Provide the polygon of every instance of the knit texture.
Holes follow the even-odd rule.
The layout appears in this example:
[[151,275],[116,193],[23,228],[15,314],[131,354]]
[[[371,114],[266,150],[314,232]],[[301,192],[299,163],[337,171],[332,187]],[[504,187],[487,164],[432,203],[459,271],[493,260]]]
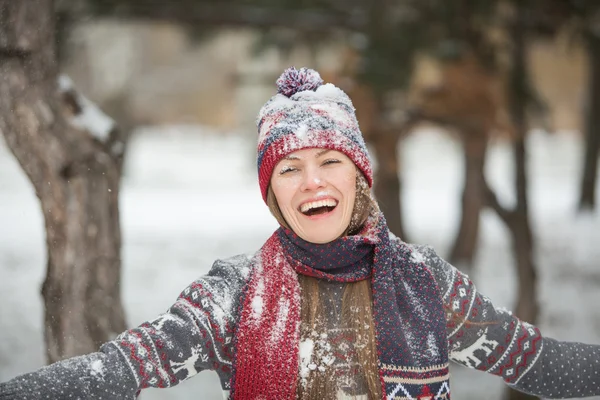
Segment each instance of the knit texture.
[[[240,321],[240,303],[252,273],[255,257],[242,255],[215,262],[209,273],[190,284],[166,313],[124,333],[102,346],[99,352],[59,362],[0,384],[0,400],[62,399],[111,400],[135,399],[137,392],[148,387],[169,387],[192,377],[203,370],[213,370],[218,374],[225,396],[229,394],[234,354],[234,336]],[[432,274],[445,307],[454,310],[458,317],[447,318],[446,338],[449,342],[449,359],[465,366],[501,376],[512,388],[544,398],[576,398],[600,395],[600,345],[564,342],[541,336],[537,328],[520,320],[504,309],[495,307],[489,299],[478,292],[469,278],[438,256],[431,247],[407,244],[391,235],[390,241],[397,257],[404,257],[425,268]],[[334,348],[352,347],[351,338],[347,338],[348,345],[336,341]],[[398,321],[391,320],[388,325],[403,325]],[[324,341],[341,340],[330,335]],[[332,282],[328,286],[345,284]],[[397,398],[407,397],[399,392]]]
[[372,185],[372,168],[367,149],[356,118],[354,106],[345,92],[332,84],[324,84],[318,73],[314,70],[303,68],[297,70],[293,67],[286,70],[277,80],[278,92],[261,109],[257,119],[258,135],[257,163],[260,189],[264,200],[266,201],[268,187],[274,167],[285,156],[295,151],[308,148],[323,148],[340,151],[349,157],[365,176],[370,186]]
[[339,282],[350,282],[371,278],[373,293],[373,315],[375,326],[382,392],[392,399],[398,395],[410,398],[426,395],[449,399],[448,355],[445,317],[440,295],[433,277],[425,266],[411,258],[409,254],[398,254],[390,242],[390,234],[382,214],[370,217],[360,235],[343,237],[325,245],[312,244],[281,228],[268,240],[256,259],[243,306],[238,330],[232,384],[232,399],[290,399],[295,397],[298,372],[298,346],[300,334],[300,288],[297,277],[298,273]]

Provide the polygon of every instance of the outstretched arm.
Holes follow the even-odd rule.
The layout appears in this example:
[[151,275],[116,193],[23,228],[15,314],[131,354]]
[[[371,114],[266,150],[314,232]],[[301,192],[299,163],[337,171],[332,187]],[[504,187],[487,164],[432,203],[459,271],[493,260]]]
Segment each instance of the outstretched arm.
[[508,385],[520,391],[547,398],[573,398],[600,395],[600,346],[571,342],[562,342],[543,336],[537,327],[520,320],[504,309],[495,308],[488,298],[480,294],[468,277],[438,256],[431,247],[411,245],[412,250],[423,257],[424,262],[429,266],[437,282],[447,309],[447,325],[450,359],[465,366],[501,376]]
[[20,400],[43,399],[121,399],[129,400],[135,399],[137,390],[136,382],[125,362],[115,348],[107,348],[102,351],[57,362],[33,372],[21,375],[5,383],[0,383],[0,399]]
[[207,276],[200,278],[183,291],[174,305],[164,314],[153,320],[121,334],[114,340],[103,345],[99,352],[58,362],[31,373],[22,375],[0,385],[0,399],[100,399],[135,399],[140,390],[147,387],[170,387],[206,369],[215,370],[224,382],[228,382],[231,371],[231,350],[234,322],[241,290],[248,274],[248,259],[244,255],[224,261],[217,261]]

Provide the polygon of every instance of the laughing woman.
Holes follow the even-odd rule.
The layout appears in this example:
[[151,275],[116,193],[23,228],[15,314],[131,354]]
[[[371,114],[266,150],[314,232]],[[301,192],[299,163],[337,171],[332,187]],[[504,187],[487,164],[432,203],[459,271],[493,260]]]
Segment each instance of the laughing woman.
[[349,97],[337,87],[323,83],[317,71],[290,68],[277,80],[279,91],[262,107],[258,119],[258,171],[261,194],[280,227],[255,254],[216,261],[210,272],[187,287],[167,313],[122,334],[95,353],[59,362],[0,384],[0,399],[132,399],[146,387],[168,388],[206,369],[217,371],[226,397],[242,399],[450,399],[449,360],[500,376],[511,388],[547,398],[574,398],[600,394],[600,346],[561,342],[543,336],[535,327],[494,306],[477,291],[469,279],[439,257],[431,247],[406,244],[392,234],[371,193],[372,167]]

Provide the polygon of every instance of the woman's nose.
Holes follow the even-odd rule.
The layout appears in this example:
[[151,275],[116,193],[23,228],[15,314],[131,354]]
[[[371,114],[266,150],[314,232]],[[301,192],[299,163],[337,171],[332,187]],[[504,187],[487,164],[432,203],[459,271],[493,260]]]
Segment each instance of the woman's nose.
[[302,191],[310,191],[319,189],[324,187],[325,183],[321,173],[318,168],[307,168],[304,173],[301,188]]

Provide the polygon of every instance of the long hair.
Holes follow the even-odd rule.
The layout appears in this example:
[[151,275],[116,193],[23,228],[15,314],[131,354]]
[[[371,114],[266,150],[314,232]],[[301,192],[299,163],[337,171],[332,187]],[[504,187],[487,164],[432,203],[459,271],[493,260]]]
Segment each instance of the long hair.
[[[373,316],[373,305],[371,283],[369,279],[346,284],[342,296],[342,304],[341,327],[350,329],[356,334],[356,340],[353,344],[357,355],[359,366],[359,371],[366,381],[369,399],[382,399],[382,390],[379,375]],[[298,275],[301,291],[301,337],[308,337],[312,331],[326,332],[327,328],[325,324],[326,318],[323,298],[324,294],[320,288],[318,279],[302,275]],[[364,174],[357,169],[355,202],[350,223],[342,236],[350,235],[358,233],[370,215],[377,215],[380,211],[372,195]],[[329,399],[336,398],[339,387],[336,381],[334,368],[327,368],[324,372],[311,373],[306,381],[302,381],[299,375],[297,395],[299,399]],[[272,214],[283,227],[291,229],[289,225],[285,220],[270,186],[267,193],[267,203]],[[316,340],[314,352],[318,352],[319,344]]]
[[[356,339],[352,345],[357,355],[358,367],[357,373],[362,375],[366,382],[368,398],[374,400],[383,398],[378,367],[378,362],[373,319],[372,293],[370,280],[363,280],[346,284],[342,296],[342,311],[340,328],[350,329],[354,334]],[[327,332],[325,309],[323,298],[327,293],[320,289],[320,281],[316,278],[298,275],[301,288],[301,338],[309,338],[312,332]],[[297,393],[298,399],[336,399],[339,388],[336,378],[334,368],[328,368],[321,372],[310,373],[305,382],[299,377]],[[320,340],[315,340],[313,354],[317,354],[322,351],[327,353],[328,349],[320,349]],[[363,393],[350,393],[350,395],[358,395]]]
[[[341,327],[353,330],[357,339],[354,345],[360,367],[359,371],[366,381],[369,400],[382,399],[382,387],[380,382],[373,315],[373,297],[370,279],[346,284],[342,296],[342,310]],[[306,338],[314,331],[325,332],[327,328],[325,324],[326,319],[323,298],[325,294],[320,288],[319,279],[298,274],[301,291],[301,337]],[[357,168],[356,189],[356,197],[351,220],[347,229],[341,236],[357,234],[361,229],[369,216],[377,216],[380,211],[363,174]],[[339,388],[336,382],[333,368],[329,368],[321,373],[312,373],[304,383],[299,376],[297,395],[298,399],[327,399],[336,398]],[[468,320],[466,315],[457,312],[448,304],[443,304],[448,322],[463,323],[468,326],[483,326],[494,325],[500,321],[475,322]],[[269,186],[267,194],[267,203],[270,210],[281,226],[291,230],[278,205],[273,192]],[[315,341],[315,352],[319,344]]]

